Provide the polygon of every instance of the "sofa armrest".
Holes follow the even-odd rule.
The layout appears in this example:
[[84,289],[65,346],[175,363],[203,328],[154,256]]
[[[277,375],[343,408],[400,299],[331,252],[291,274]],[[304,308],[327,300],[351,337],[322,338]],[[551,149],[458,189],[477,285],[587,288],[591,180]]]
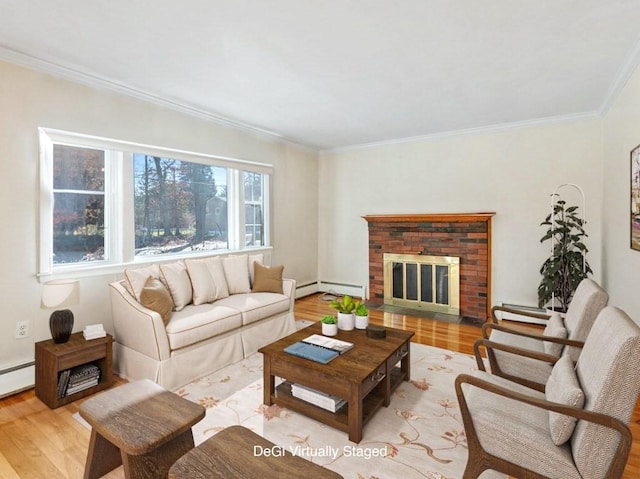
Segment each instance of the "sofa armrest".
[[290,300],[290,304],[289,311],[293,312],[294,308],[295,299],[295,295],[296,281],[292,279],[283,278],[283,292]]
[[115,341],[125,346],[155,360],[165,360],[170,358],[170,347],[164,324],[160,315],[156,312],[142,306],[125,288],[120,282],[110,283],[110,294],[115,335]]

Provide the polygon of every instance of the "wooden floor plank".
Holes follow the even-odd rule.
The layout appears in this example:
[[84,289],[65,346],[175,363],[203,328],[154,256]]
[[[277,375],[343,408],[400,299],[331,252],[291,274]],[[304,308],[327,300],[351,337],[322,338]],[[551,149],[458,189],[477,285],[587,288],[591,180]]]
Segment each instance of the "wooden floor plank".
[[[90,432],[72,417],[83,400],[76,401],[54,410],[50,409],[35,397],[33,389],[0,400],[0,479],[31,479],[52,478],[81,479],[89,442]],[[447,323],[411,316],[375,311],[370,311],[370,323],[415,331],[414,341],[460,352],[472,354],[474,341],[480,336],[480,329],[476,326]],[[325,314],[335,313],[321,295],[314,295],[296,301],[296,318],[317,321]],[[634,438],[632,451],[623,479],[635,479],[640,477],[640,403],[634,412],[630,426]],[[106,479],[120,479],[124,477],[122,466],[105,476]],[[116,384],[123,384],[123,380],[117,379]]]

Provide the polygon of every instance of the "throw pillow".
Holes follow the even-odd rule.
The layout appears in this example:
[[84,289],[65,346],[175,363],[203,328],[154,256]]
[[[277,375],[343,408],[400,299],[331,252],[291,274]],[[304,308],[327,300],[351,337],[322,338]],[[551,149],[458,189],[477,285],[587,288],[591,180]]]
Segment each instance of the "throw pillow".
[[[547,381],[545,389],[545,396],[548,401],[581,408],[584,404],[584,394],[576,375],[574,365],[570,357],[567,355],[562,357],[554,364],[551,375]],[[549,422],[552,441],[558,446],[567,442],[570,438],[574,430],[577,419],[576,418],[549,411]]]
[[248,259],[247,255],[240,255],[238,256],[227,256],[222,259],[223,268],[228,288],[230,294],[248,293],[251,292],[248,267]]
[[284,266],[278,266],[270,267],[264,266],[258,263],[254,263],[255,271],[255,277],[252,291],[257,292],[264,292],[283,293],[282,280]]
[[162,277],[167,285],[174,303],[174,309],[178,311],[182,310],[186,305],[192,302],[192,289],[189,277],[185,264],[181,261],[160,265]]
[[190,278],[193,292],[193,304],[198,305],[215,301],[217,292],[216,291],[216,285],[207,264],[208,259],[199,259],[197,260],[185,260],[185,264]]
[[159,279],[149,276],[140,294],[140,302],[143,306],[160,314],[165,325],[166,325],[170,318],[174,305],[171,296],[169,292]]
[[250,255],[248,257],[248,265],[249,269],[250,281],[251,286],[253,286],[255,275],[255,269],[254,264],[259,263],[257,264],[264,265],[264,256],[263,252],[258,254]]
[[147,267],[132,269],[125,269],[124,274],[126,279],[125,286],[129,293],[136,298],[136,300],[140,301],[140,294],[145,285],[147,280],[150,276],[156,279],[160,278],[160,268],[156,263]]
[[[564,323],[559,313],[553,313],[549,319],[546,327],[542,335],[560,338],[567,338],[567,331],[564,325]],[[560,356],[564,346],[563,344],[545,341],[543,345],[545,353],[556,356]]]

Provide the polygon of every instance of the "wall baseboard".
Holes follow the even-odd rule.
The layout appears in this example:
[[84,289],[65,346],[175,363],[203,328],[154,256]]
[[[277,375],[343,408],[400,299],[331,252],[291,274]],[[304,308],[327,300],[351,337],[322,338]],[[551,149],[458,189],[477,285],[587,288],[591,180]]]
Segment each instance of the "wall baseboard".
[[33,361],[19,366],[0,371],[0,398],[8,396],[34,387],[35,383],[35,365]]

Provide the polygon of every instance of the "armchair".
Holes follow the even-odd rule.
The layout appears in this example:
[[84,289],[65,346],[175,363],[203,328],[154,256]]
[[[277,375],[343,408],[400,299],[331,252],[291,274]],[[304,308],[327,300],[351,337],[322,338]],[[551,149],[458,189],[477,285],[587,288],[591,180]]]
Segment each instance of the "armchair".
[[616,479],[621,477],[628,458],[631,445],[631,434],[627,426],[640,392],[640,328],[622,311],[613,307],[606,307],[600,312],[575,367],[568,356],[556,361],[543,393],[482,371],[457,377],[455,387],[468,441],[469,456],[463,479],[477,478],[484,470],[493,469],[512,476],[533,479]]
[[[492,322],[484,324],[482,329],[483,339],[478,340],[474,346],[477,362],[480,369],[485,370],[480,349],[484,347],[493,373],[522,384],[542,390],[555,362],[561,355],[569,355],[574,363],[578,360],[583,343],[586,339],[598,314],[608,303],[608,293],[591,279],[584,279],[578,286],[564,318],[556,313],[552,315],[540,315],[533,313],[524,313],[513,309],[496,306],[492,309]],[[536,334],[498,323],[497,311],[517,312],[524,315],[547,318],[548,322],[547,326],[542,334]]]

